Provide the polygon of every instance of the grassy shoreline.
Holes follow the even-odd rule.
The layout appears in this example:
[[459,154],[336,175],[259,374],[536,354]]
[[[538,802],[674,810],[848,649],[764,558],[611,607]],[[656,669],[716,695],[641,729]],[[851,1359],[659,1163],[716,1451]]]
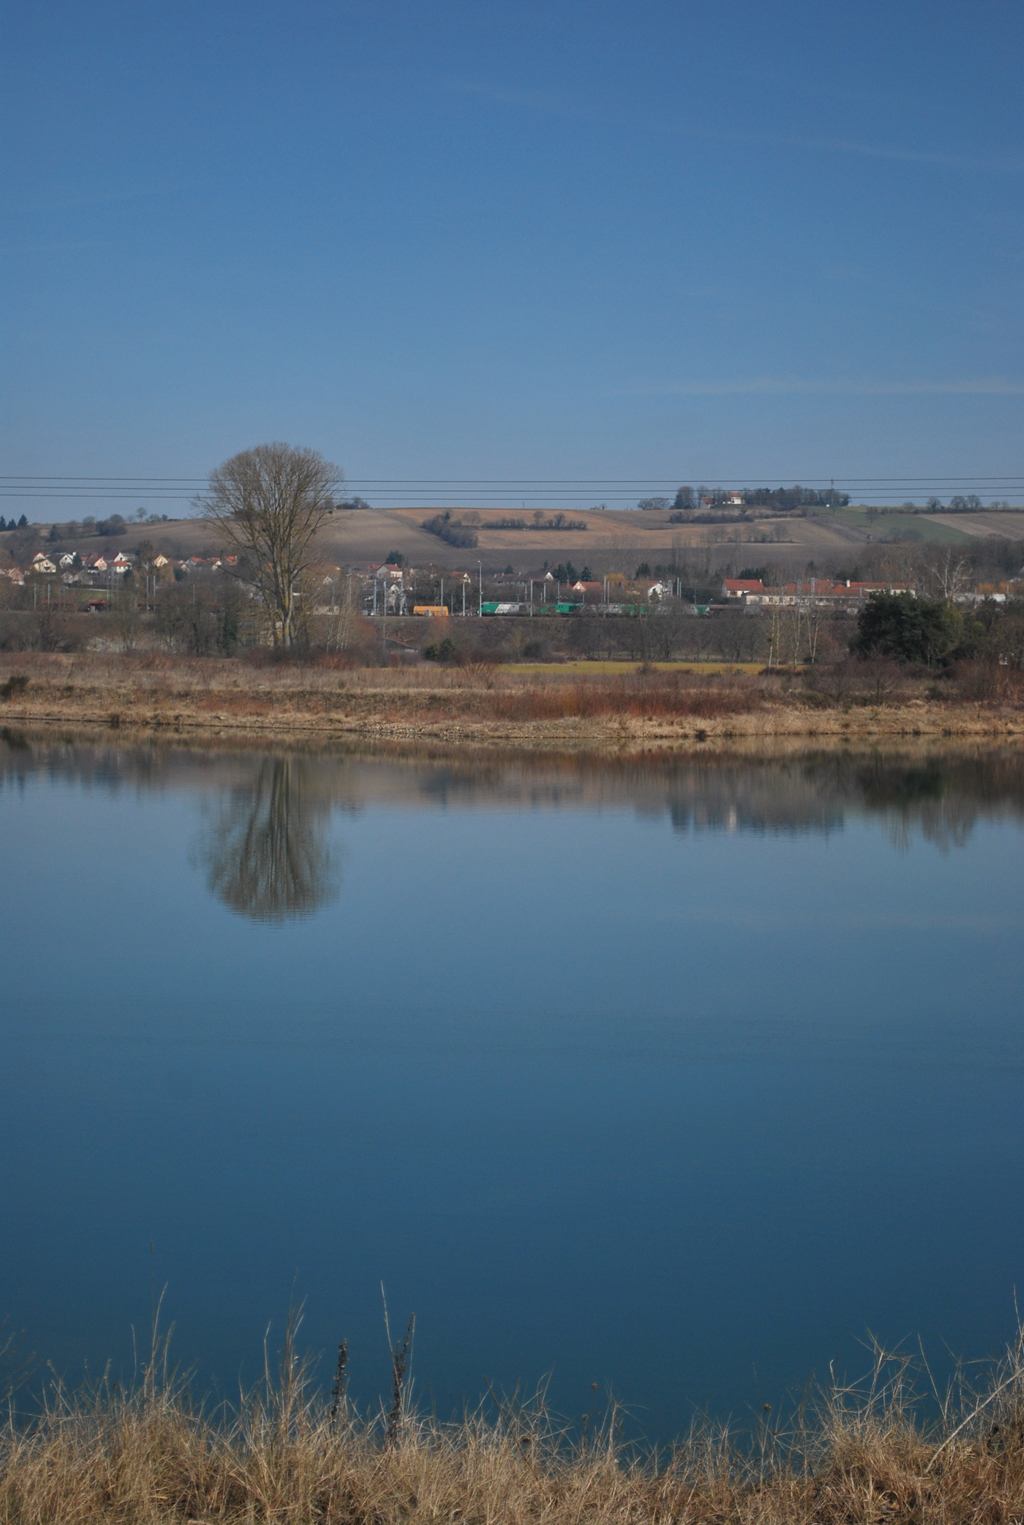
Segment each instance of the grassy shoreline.
[[951,680],[902,671],[893,664],[854,664],[796,674],[714,669],[624,665],[624,672],[609,672],[606,664],[557,667],[349,668],[323,663],[253,666],[233,660],[33,654],[8,660],[0,671],[0,725],[52,724],[176,734],[333,737],[597,751],[676,750],[699,744],[760,740],[846,743],[853,739],[966,738],[1005,740],[1024,735],[1024,687],[1015,671],[974,669]]
[[724,1525],[842,1525],[846,1522],[1017,1525],[1024,1514],[1024,1348],[1019,1340],[977,1386],[961,1378],[948,1394],[927,1394],[927,1367],[880,1351],[862,1383],[813,1391],[784,1419],[765,1409],[744,1433],[701,1419],[670,1449],[643,1451],[620,1442],[620,1417],[612,1401],[570,1427],[546,1410],[542,1398],[526,1403],[500,1401],[451,1425],[408,1409],[398,1360],[393,1400],[375,1414],[361,1415],[337,1391],[328,1399],[309,1386],[302,1362],[287,1354],[279,1376],[230,1407],[203,1408],[185,1384],[167,1380],[160,1351],[129,1392],[108,1381],[79,1395],[54,1386],[34,1419],[10,1415],[0,1427],[0,1520],[6,1525],[47,1525],[57,1521],[125,1525],[401,1525],[412,1522],[488,1525],[492,1522]]

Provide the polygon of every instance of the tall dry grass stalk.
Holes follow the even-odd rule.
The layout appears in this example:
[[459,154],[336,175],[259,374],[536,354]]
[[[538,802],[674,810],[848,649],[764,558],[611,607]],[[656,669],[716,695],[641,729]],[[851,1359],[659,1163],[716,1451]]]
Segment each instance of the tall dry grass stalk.
[[449,1425],[397,1405],[363,1417],[346,1400],[340,1379],[329,1404],[318,1397],[295,1347],[295,1322],[289,1326],[281,1368],[232,1409],[197,1406],[187,1385],[168,1374],[165,1347],[156,1343],[139,1383],[127,1393],[108,1383],[76,1395],[56,1386],[39,1415],[28,1421],[11,1413],[0,1435],[0,1520],[6,1525],[178,1522],[281,1522],[374,1525],[450,1521],[460,1525],[691,1522],[695,1525],[869,1522],[978,1522],[999,1525],[1024,1519],[1024,1344],[1019,1340],[980,1391],[964,1381],[925,1402],[919,1383],[924,1366],[877,1350],[866,1381],[813,1394],[780,1426],[767,1408],[752,1436],[702,1420],[672,1450],[644,1455],[621,1444],[615,1406],[574,1438],[550,1415],[542,1393],[532,1402],[501,1402]]

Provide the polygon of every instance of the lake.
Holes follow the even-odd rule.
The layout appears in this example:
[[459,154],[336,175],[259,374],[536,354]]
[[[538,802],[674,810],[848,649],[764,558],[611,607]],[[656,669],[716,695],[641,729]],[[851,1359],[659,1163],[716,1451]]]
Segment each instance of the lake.
[[0,1013],[0,1307],[36,1375],[128,1374],[162,1290],[177,1359],[196,1368],[198,1385],[229,1393],[260,1375],[265,1331],[276,1351],[290,1302],[304,1302],[303,1340],[329,1381],[334,1347],[348,1338],[353,1396],[367,1404],[388,1385],[381,1283],[395,1333],[415,1309],[414,1396],[447,1416],[492,1389],[530,1391],[548,1374],[554,1407],[577,1419],[613,1387],[637,1430],[664,1440],[687,1426],[696,1406],[742,1417],[835,1368],[853,1375],[867,1364],[862,1339],[923,1341],[941,1376],[954,1356],[995,1356],[1015,1331],[1014,1291],[1024,1283],[1023,757],[1019,749],[609,761],[130,744],[5,733],[0,749],[2,1009]]

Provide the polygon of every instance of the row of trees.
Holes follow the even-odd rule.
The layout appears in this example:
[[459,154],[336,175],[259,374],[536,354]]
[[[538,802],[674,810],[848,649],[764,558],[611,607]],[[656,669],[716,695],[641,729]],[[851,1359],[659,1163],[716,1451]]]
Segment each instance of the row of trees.
[[475,548],[478,544],[478,535],[475,528],[461,520],[453,518],[450,511],[445,511],[424,521],[421,527],[451,546],[458,548]]
[[153,525],[168,522],[168,515],[151,513],[141,508],[128,520],[116,512],[102,520],[88,515],[80,521],[72,521],[51,524],[46,540],[57,545],[76,540],[97,537],[123,536],[132,525],[148,524]]
[[[813,489],[800,486],[771,488],[765,487],[747,488],[738,493],[728,489],[684,486],[679,486],[673,499],[663,496],[650,496],[639,499],[637,507],[644,511],[673,510],[688,516],[703,506],[722,508],[729,506],[768,507],[780,512],[791,512],[808,507],[843,507],[850,503],[849,495],[834,489]],[[736,496],[741,500],[738,506],[734,501]]]
[[[954,495],[950,499],[947,511],[952,512],[973,512],[982,508],[982,502],[979,496],[971,494],[969,495]],[[926,508],[930,513],[943,509],[942,501],[936,495],[927,499]],[[913,508],[914,504],[905,504],[906,508]]]
[[[56,544],[83,538],[117,536],[125,534],[131,525],[144,523],[153,524],[168,522],[168,515],[151,513],[141,508],[127,521],[120,513],[114,513],[102,520],[88,515],[80,521],[75,520],[51,524],[46,538],[49,543]],[[18,519],[11,517],[9,521],[0,514],[0,533],[32,528],[24,512]]]

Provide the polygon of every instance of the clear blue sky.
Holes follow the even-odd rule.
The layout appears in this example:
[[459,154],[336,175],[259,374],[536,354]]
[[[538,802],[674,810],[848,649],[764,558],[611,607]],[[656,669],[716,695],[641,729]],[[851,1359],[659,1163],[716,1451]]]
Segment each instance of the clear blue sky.
[[833,4],[757,0],[426,4],[415,0],[268,3],[8,0],[3,19],[3,473],[202,474],[233,451],[272,437],[318,447],[354,476],[732,478],[1015,473],[1021,469],[1024,155],[1020,122],[1023,10],[1011,3],[886,0]]

